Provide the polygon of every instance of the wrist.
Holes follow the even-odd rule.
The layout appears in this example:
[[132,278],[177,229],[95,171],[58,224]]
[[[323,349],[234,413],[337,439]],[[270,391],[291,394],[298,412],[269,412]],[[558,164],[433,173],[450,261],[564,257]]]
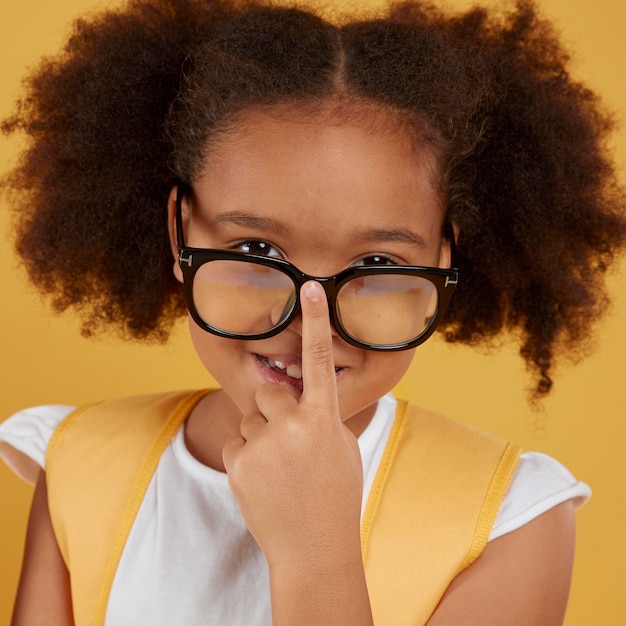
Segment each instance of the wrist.
[[326,548],[321,550],[311,549],[300,551],[282,559],[276,560],[269,564],[273,619],[274,625],[301,623],[306,623],[310,626],[319,625],[330,626],[335,624],[361,626],[368,626],[372,624],[371,615],[360,546],[357,541],[355,550],[354,545],[344,545],[338,550]]

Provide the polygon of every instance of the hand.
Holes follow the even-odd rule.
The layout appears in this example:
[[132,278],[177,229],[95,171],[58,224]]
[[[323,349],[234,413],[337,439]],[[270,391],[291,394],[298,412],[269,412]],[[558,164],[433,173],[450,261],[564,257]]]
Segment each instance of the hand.
[[287,386],[266,383],[256,394],[257,411],[244,417],[241,424],[241,436],[228,440],[223,450],[223,459],[231,488],[236,496],[247,525],[262,549],[271,568],[275,563],[308,562],[315,558],[317,566],[326,558],[337,559],[345,549],[359,550],[359,532],[362,491],[362,465],[356,438],[342,422],[339,411],[332,345],[332,335],[324,291],[318,283],[310,282],[302,287],[302,362],[304,389],[299,399],[294,398]]

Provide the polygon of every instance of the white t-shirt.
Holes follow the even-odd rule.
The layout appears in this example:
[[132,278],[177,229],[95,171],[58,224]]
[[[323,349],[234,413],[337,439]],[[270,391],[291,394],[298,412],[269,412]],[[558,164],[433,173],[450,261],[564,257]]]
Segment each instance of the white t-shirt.
[[[222,626],[271,625],[271,617],[268,572],[264,557],[245,525],[234,496],[228,486],[226,475],[201,464],[187,450],[182,426],[164,453],[142,503],[117,570],[110,597],[106,621],[106,626],[135,626],[142,623],[157,626],[215,624]],[[590,489],[583,483],[579,482],[557,461],[542,453],[528,452],[523,454],[499,512],[489,540],[515,530],[556,505],[570,499],[579,507],[590,497]],[[44,468],[46,446],[54,429],[73,407],[49,405],[19,412],[0,425],[0,455],[20,476],[32,479],[39,467]],[[359,438],[364,474],[363,504],[367,499],[395,416],[396,400],[391,394],[380,400],[373,419]]]

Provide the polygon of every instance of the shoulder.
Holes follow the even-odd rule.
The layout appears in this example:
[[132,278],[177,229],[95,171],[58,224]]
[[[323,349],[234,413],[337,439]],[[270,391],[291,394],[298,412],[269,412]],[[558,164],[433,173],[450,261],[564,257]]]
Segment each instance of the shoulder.
[[575,533],[574,508],[572,502],[564,502],[543,513],[516,530],[498,538],[487,545],[480,558],[452,581],[428,624],[432,626],[455,624],[494,626],[525,624],[541,624],[545,626],[560,626],[563,622],[570,584],[574,553]]
[[174,416],[178,422],[185,418],[191,408],[207,391],[203,390],[171,392],[114,399],[77,408],[67,405],[40,405],[20,411],[0,424],[0,457],[19,476],[33,485],[40,469],[48,469],[51,453],[64,446],[71,450],[75,442],[93,442],[93,449],[99,448],[103,437],[112,442],[118,442],[122,445],[140,434],[148,438],[159,431],[168,418]]
[[547,454],[526,451],[497,437],[443,416],[399,401],[398,414],[405,413],[405,422],[413,437],[426,444],[432,467],[437,469],[438,475],[450,468],[457,468],[450,475],[455,482],[466,480],[468,472],[482,471],[491,481],[490,492],[498,485],[497,493],[490,493],[490,508],[495,505],[497,514],[489,537],[490,541],[516,530],[561,504],[571,501],[574,510],[587,502],[591,495],[591,490],[585,483],[577,480],[567,468]]
[[[59,455],[59,450],[71,450],[91,451],[111,457],[115,450],[123,453],[128,445],[134,447],[137,442],[151,442],[161,431],[169,425],[175,429],[165,435],[171,436],[176,428],[185,420],[196,403],[206,394],[207,390],[169,392],[117,398],[81,407],[71,413],[56,429],[51,439],[47,453],[48,463]],[[101,443],[107,440],[107,449],[103,451]]]
[[27,482],[34,484],[40,470],[45,468],[45,460],[48,444],[54,432],[60,423],[73,411],[74,407],[67,405],[40,405],[23,410],[16,413],[0,424],[0,456],[15,473]]
[[571,501],[575,509],[586,503],[592,494],[588,485],[576,479],[569,470],[551,456],[538,452],[524,452],[520,458],[514,475],[501,505],[490,537],[490,541],[520,528],[549,510],[565,502]]

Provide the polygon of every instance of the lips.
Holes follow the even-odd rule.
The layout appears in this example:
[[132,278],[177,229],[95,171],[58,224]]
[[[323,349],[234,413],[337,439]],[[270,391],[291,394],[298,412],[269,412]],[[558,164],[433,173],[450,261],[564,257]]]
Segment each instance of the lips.
[[[290,382],[301,388],[302,382],[302,367],[300,362],[297,363],[286,359],[280,359],[256,354],[257,361],[266,369],[270,371],[278,379],[276,382],[283,381]],[[336,366],[335,370],[336,376],[344,369]]]
[[272,369],[284,373],[290,377],[298,380],[302,380],[302,367],[296,364],[290,364],[280,360],[276,360],[269,357],[260,357],[261,361],[266,365]]

